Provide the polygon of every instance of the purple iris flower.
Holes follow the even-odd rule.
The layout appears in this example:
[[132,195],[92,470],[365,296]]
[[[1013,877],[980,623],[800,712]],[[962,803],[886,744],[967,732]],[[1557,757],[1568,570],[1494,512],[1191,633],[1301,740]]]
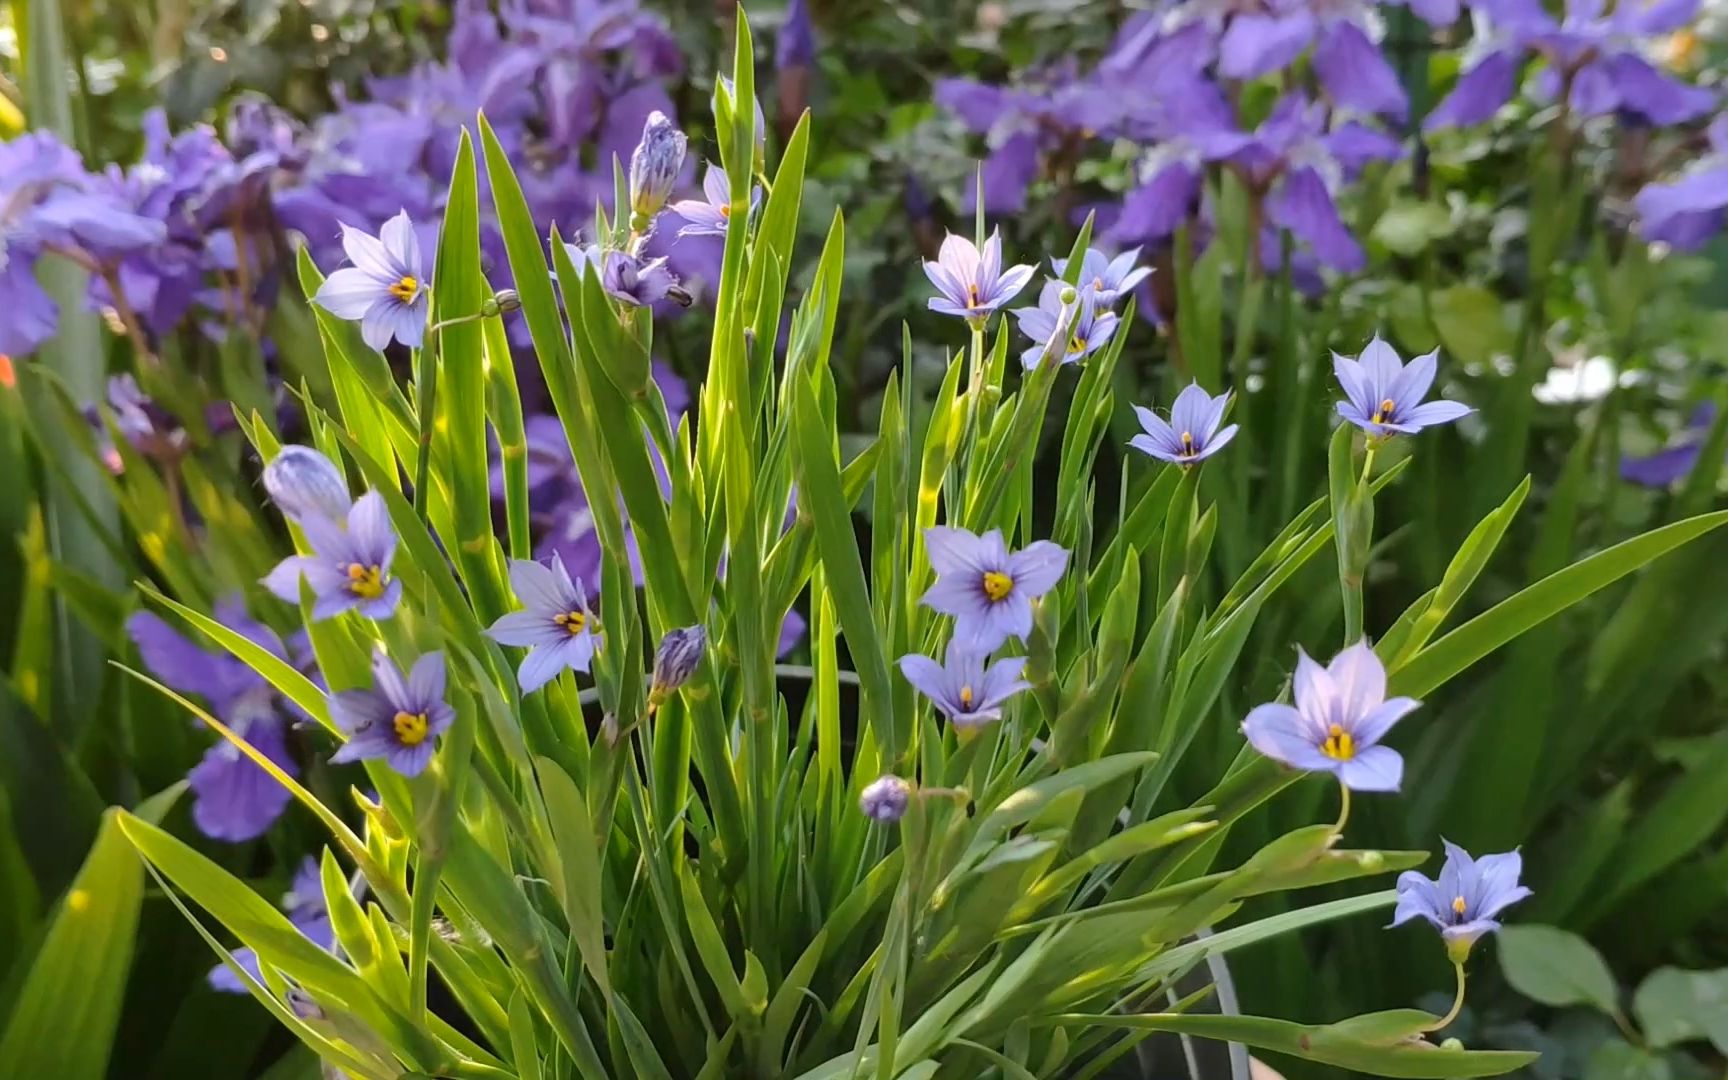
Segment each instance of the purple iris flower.
[[298,604],[302,578],[314,590],[313,620],[318,621],[352,609],[371,619],[385,619],[393,613],[402,595],[402,583],[389,575],[397,540],[382,495],[372,490],[355,501],[345,524],[312,515],[298,521],[314,553],[286,557],[262,582],[278,598]]
[[1424,123],[1429,128],[1472,125],[1489,119],[1515,92],[1518,66],[1532,52],[1546,59],[1548,66],[1541,80],[1550,96],[1569,86],[1568,105],[1581,119],[1623,111],[1658,125],[1671,125],[1699,118],[1716,106],[1715,94],[1665,76],[1642,55],[1651,38],[1686,27],[1696,15],[1699,0],[1666,0],[1654,4],[1616,4],[1607,15],[1599,0],[1566,0],[1564,15],[1557,20],[1538,0],[1486,0],[1480,5],[1493,26],[1486,50]]
[[[166,463],[176,461],[190,446],[188,434],[173,416],[145,393],[131,373],[122,373],[107,379],[105,400],[114,425],[129,446],[153,460]],[[86,411],[97,431],[98,441],[110,470],[119,475],[123,470],[123,461],[109,440],[108,430],[99,411],[93,408]]]
[[[214,715],[290,776],[299,776],[298,766],[287,748],[287,725],[304,714],[277,694],[271,685],[247,665],[226,652],[215,652],[196,645],[151,612],[137,612],[127,620],[126,628],[150,673],[173,690],[203,698]],[[238,843],[263,835],[282,813],[291,797],[287,789],[225,738],[214,743],[187,776],[193,796],[192,818],[201,832],[215,839]],[[304,632],[285,645],[275,633],[249,617],[238,600],[218,604],[217,620],[305,672],[314,664]]]
[[1421,703],[1408,697],[1386,698],[1386,670],[1367,643],[1361,642],[1344,650],[1324,669],[1300,650],[1294,680],[1295,706],[1272,702],[1254,707],[1242,724],[1245,737],[1259,753],[1298,770],[1333,773],[1349,789],[1360,791],[1397,791],[1402,779],[1403,759],[1394,749],[1380,744],[1393,725]]
[[1647,184],[1635,197],[1634,203],[1643,236],[1648,240],[1664,242],[1682,250],[1696,250],[1721,230],[1728,207],[1728,112],[1715,118],[1708,128],[1709,153],[1693,164],[1684,176],[1671,182]]
[[[1219,73],[1230,79],[1255,79],[1289,66],[1311,44],[1315,44],[1313,67],[1328,97],[1340,105],[1397,119],[1405,117],[1409,101],[1395,72],[1360,24],[1368,6],[1339,5],[1308,0],[1270,0],[1265,13],[1244,12],[1231,17],[1219,43]],[[1413,6],[1419,16],[1437,24],[1448,24],[1457,18],[1457,0],[1428,0]]]
[[884,775],[864,788],[860,796],[860,808],[866,817],[878,823],[888,824],[898,822],[909,808],[912,791],[911,785],[906,781],[894,775]]
[[1195,382],[1179,393],[1172,406],[1170,420],[1166,421],[1150,409],[1139,406],[1133,407],[1145,432],[1129,440],[1130,446],[1160,460],[1179,465],[1195,464],[1220,450],[1233,439],[1240,426],[1235,424],[1220,428],[1231,396],[1229,392],[1213,397]]
[[999,529],[980,536],[960,527],[938,526],[924,530],[930,563],[939,577],[922,598],[922,602],[937,612],[955,617],[954,640],[973,650],[988,654],[1012,636],[1024,640],[1033,628],[1032,601],[1050,592],[1065,572],[1070,552],[1051,541],[1037,541],[1010,555]]
[[598,622],[590,608],[585,588],[568,573],[561,558],[554,556],[550,567],[534,561],[512,560],[509,571],[512,588],[525,609],[501,616],[488,630],[487,635],[503,644],[531,649],[518,670],[518,680],[523,694],[535,692],[565,669],[587,673],[597,648]]
[[1337,404],[1338,414],[1376,438],[1397,434],[1413,434],[1426,427],[1451,422],[1475,410],[1449,399],[1423,403],[1436,375],[1438,350],[1416,357],[1404,365],[1395,350],[1377,336],[1364,349],[1358,361],[1333,354],[1335,374],[1348,399]]
[[[281,906],[294,926],[321,949],[335,951],[335,938],[324,895],[318,859],[308,856],[302,862],[293,877],[289,892],[282,899]],[[244,994],[249,992],[248,988],[226,964],[219,964],[208,973],[207,980],[212,988],[222,992]],[[258,954],[250,946],[232,951],[231,957],[252,979],[262,985],[264,981]]]
[[791,67],[809,66],[814,63],[816,48],[814,31],[806,0],[788,0],[785,20],[776,39],[776,69],[782,72]]
[[313,300],[339,318],[360,321],[363,340],[372,348],[380,351],[393,339],[411,347],[419,347],[423,341],[429,303],[420,246],[412,222],[404,209],[384,224],[377,238],[344,224],[342,244],[353,266],[337,270],[325,280]]
[[[1047,283],[1041,291],[1038,306],[1012,310],[1020,329],[1035,342],[1021,354],[1023,365],[1029,370],[1037,366],[1047,353],[1057,356],[1060,364],[1079,362],[1105,346],[1113,336],[1119,324],[1119,317],[1100,303],[1090,291],[1081,292],[1076,304],[1064,305],[1061,295],[1070,288],[1059,279]],[[1064,325],[1070,323],[1066,342],[1052,341]]]
[[1715,420],[1715,407],[1707,402],[1695,410],[1689,420],[1684,435],[1672,444],[1649,455],[1623,457],[1620,467],[1620,477],[1628,481],[1652,488],[1667,488],[1690,474],[1701,457],[1704,434]]
[[[1152,273],[1151,268],[1135,266],[1141,250],[1136,246],[1112,258],[1096,248],[1088,248],[1082,258],[1081,270],[1077,286],[1082,293],[1089,296],[1099,308],[1111,307],[1123,296],[1130,292]],[[1061,278],[1066,274],[1068,258],[1053,259],[1052,264],[1056,275]]]
[[980,325],[995,311],[1016,296],[1033,277],[1033,267],[1021,264],[1003,270],[1000,234],[994,230],[981,251],[969,240],[951,233],[944,239],[937,261],[924,261],[924,272],[941,294],[928,300],[930,310],[958,316]]
[[898,662],[905,679],[932,701],[934,706],[961,731],[972,730],[1001,718],[1001,707],[1010,697],[1031,686],[1020,677],[1028,659],[1024,657],[1003,658],[986,667],[985,655],[951,644],[942,665],[927,656],[916,654],[903,655]]
[[1446,856],[1437,881],[1415,871],[1404,871],[1397,880],[1397,903],[1391,927],[1421,917],[1437,928],[1450,949],[1460,958],[1477,939],[1502,927],[1496,917],[1506,908],[1532,895],[1532,890],[1518,883],[1522,869],[1521,854],[1516,851],[1486,855],[1477,860],[1457,845],[1443,840]]
[[[683,218],[686,223],[677,234],[679,238],[707,236],[723,238],[726,234],[731,211],[730,182],[722,166],[710,164],[705,172],[703,183],[705,200],[680,200],[672,203],[669,208],[671,212]],[[751,209],[754,213],[761,190],[753,185],[751,191]]]
[[383,758],[392,769],[406,777],[418,776],[431,761],[438,739],[455,720],[455,710],[445,701],[446,673],[444,654],[436,651],[421,655],[406,676],[381,648],[374,652],[372,667],[374,687],[342,691],[329,697],[331,719],[349,738],[330,758],[332,764]]

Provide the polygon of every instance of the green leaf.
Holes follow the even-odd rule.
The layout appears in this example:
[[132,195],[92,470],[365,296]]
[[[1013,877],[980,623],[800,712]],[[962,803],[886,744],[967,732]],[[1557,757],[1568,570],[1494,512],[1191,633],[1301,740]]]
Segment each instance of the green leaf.
[[1664,966],[1649,975],[1638,988],[1633,999],[1632,1009],[1647,1042],[1656,1048],[1707,1038],[1719,1052],[1728,1053],[1728,968],[1705,971],[1690,971]]
[[561,875],[554,883],[584,963],[606,996],[611,997],[604,932],[600,866],[594,829],[585,800],[570,777],[554,762],[544,757],[536,759],[535,770],[545,799],[559,858]]
[[1458,284],[1434,292],[1430,298],[1432,319],[1448,357],[1467,365],[1490,364],[1496,357],[1512,353],[1514,344],[1513,336],[1507,324],[1501,300],[1494,292],[1480,285]]
[[1597,1047],[1590,1055],[1583,1074],[1583,1080],[1668,1080],[1672,1074],[1669,1062],[1649,1050],[1635,1046],[1618,1039],[1610,1039]]
[[1370,234],[1370,238],[1397,256],[1408,257],[1421,253],[1435,240],[1449,235],[1452,231],[1450,216],[1444,208],[1432,202],[1401,202],[1387,209],[1376,222]]
[[1618,1012],[1616,983],[1606,963],[1598,952],[1581,937],[1556,927],[1536,925],[1506,926],[1500,933],[1500,963],[1508,982],[1526,997],[1550,1006],[1591,1005],[1611,1015]]
[[1491,652],[1549,618],[1662,555],[1728,523],[1728,511],[1719,511],[1667,525],[1607,549],[1546,577],[1436,641],[1391,674],[1389,693],[1421,698]]

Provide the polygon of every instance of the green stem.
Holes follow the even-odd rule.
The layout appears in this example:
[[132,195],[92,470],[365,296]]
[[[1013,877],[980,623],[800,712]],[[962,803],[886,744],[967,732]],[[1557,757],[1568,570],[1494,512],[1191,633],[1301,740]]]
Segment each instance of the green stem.
[[436,326],[425,347],[420,350],[416,357],[418,447],[413,489],[413,506],[418,516],[429,523],[428,498],[429,472],[436,402],[437,343],[440,339],[439,330]]
[[1454,962],[1456,977],[1456,993],[1450,1010],[1436,1022],[1423,1029],[1428,1032],[1436,1032],[1444,1029],[1454,1022],[1461,1012],[1466,997],[1466,973],[1462,962]]
[[1343,834],[1350,815],[1351,807],[1351,790],[1341,779],[1339,783],[1340,793],[1340,809],[1338,818],[1333,829],[1334,836],[1341,838]]

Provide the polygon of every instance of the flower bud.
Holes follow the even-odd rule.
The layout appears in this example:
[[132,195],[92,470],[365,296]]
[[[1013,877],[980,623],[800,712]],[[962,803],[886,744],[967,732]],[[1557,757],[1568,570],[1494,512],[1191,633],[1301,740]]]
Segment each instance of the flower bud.
[[1441,1042],[1441,1049],[1448,1051],[1461,1051],[1465,1048],[1462,1040],[1456,1037],[1450,1037]]
[[518,294],[515,290],[505,289],[498,291],[495,295],[482,302],[481,313],[482,317],[495,317],[520,310],[521,302]]
[[1359,868],[1368,873],[1376,873],[1384,868],[1385,858],[1382,852],[1376,850],[1362,851],[1357,858]]
[[860,807],[865,816],[879,823],[897,823],[904,815],[909,805],[912,792],[911,784],[892,774],[882,776],[864,789],[860,797]]
[[324,1011],[310,994],[298,987],[289,987],[285,994],[285,1002],[294,1015],[303,1020],[322,1020],[326,1018]]
[[645,219],[653,217],[665,204],[671,193],[683,164],[686,148],[686,137],[664,114],[657,110],[650,114],[645,124],[640,142],[632,154],[629,175],[631,212]]
[[1066,306],[1076,303],[1078,296],[1076,289],[1073,286],[1065,285],[1059,295],[1062,304]]
[[657,705],[686,682],[701,662],[706,642],[705,629],[699,624],[667,632],[658,648],[654,660],[650,704]]
[[296,520],[317,516],[337,523],[345,519],[352,503],[346,481],[340,469],[328,458],[313,448],[292,444],[283,447],[264,469],[263,483],[272,500],[285,515]]

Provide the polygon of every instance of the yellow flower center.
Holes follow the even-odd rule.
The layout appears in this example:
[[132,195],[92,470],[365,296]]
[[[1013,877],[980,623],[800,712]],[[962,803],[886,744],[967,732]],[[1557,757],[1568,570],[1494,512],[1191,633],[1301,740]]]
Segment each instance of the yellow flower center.
[[1196,452],[1195,441],[1191,432],[1185,431],[1181,435],[1180,440],[1183,448],[1182,451],[1183,456],[1191,456]]
[[1383,400],[1380,404],[1379,409],[1372,415],[1372,422],[1377,423],[1384,422],[1386,418],[1392,414],[1397,404],[1389,398]]
[[975,284],[971,284],[967,286],[967,293],[968,297],[967,304],[968,308],[974,308],[980,305],[981,300],[979,287]]
[[972,708],[974,700],[974,690],[968,685],[962,687],[959,693],[959,700],[963,707],[968,710]]
[[1105,290],[1105,283],[1101,277],[1094,278],[1093,286],[1095,290],[1101,292]]
[[1695,30],[1687,28],[1675,32],[1669,37],[1660,51],[1664,64],[1673,71],[1688,72],[1697,67],[1701,52],[1700,39]]
[[731,211],[731,207],[729,203],[721,204],[718,209],[720,214],[723,218],[729,218]]
[[1078,336],[1074,336],[1070,338],[1067,350],[1069,354],[1080,354],[1085,350],[1086,344],[1084,340]]
[[358,563],[351,563],[347,567],[349,582],[347,587],[351,594],[368,600],[377,599],[384,593],[384,586],[381,567],[377,565],[366,566]]
[[401,744],[411,747],[419,745],[429,736],[429,721],[426,712],[412,713],[398,711],[393,718],[393,727],[397,739]]
[[419,291],[419,282],[414,276],[406,275],[387,287],[387,291],[396,298],[405,303],[413,301]]
[[1466,899],[1461,895],[1455,897],[1451,905],[1453,910],[1457,915],[1462,916],[1466,910]]
[[1355,748],[1353,736],[1339,724],[1335,723],[1329,727],[1328,735],[1321,748],[1326,756],[1339,761],[1350,761],[1355,755]]
[[987,571],[982,578],[982,587],[987,598],[993,602],[999,602],[1003,600],[1012,592],[1014,585],[1013,579],[1006,574],[996,571]]
[[586,614],[578,609],[565,613],[560,613],[553,616],[554,623],[562,627],[573,637],[581,634],[586,626],[587,620]]

